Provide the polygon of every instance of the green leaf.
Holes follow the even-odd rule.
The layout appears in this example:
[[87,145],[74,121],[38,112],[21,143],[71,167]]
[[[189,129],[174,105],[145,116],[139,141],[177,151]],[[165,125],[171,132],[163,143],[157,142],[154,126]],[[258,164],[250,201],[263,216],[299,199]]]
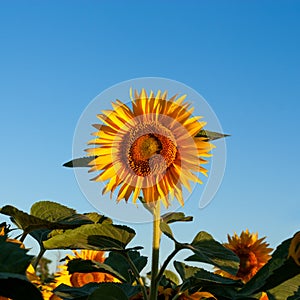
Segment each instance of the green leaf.
[[27,233],[33,230],[43,228],[48,228],[52,226],[53,224],[47,220],[43,220],[37,217],[33,216],[30,215],[24,212],[19,210],[15,207],[8,205],[6,205],[0,209],[0,213],[7,215],[12,217],[12,221],[21,229],[25,232]]
[[124,292],[118,285],[111,283],[106,283],[104,284],[100,284],[100,286],[89,296],[87,300],[97,300],[101,299],[106,300],[128,300],[128,298]]
[[[290,299],[289,296],[294,297],[296,297],[295,294],[298,290],[300,286],[300,274],[298,274],[298,275],[284,282],[270,290],[267,291],[268,296],[270,300],[272,299],[277,300],[283,300]],[[297,296],[299,297],[294,299],[300,299],[300,295]]]
[[166,280],[167,280],[171,282],[176,285],[179,285],[180,281],[177,275],[173,272],[169,270],[165,270],[163,274]]
[[[128,260],[125,255],[115,252],[110,252],[108,257],[105,261],[106,264],[110,266],[125,278],[127,282],[133,283],[135,280],[133,274],[132,268],[128,261]],[[139,273],[142,271],[147,264],[147,257],[143,256],[142,257],[138,251],[128,251],[127,254],[132,262],[135,266]]]
[[100,263],[96,261],[79,259],[72,259],[74,260],[70,260],[67,264],[68,270],[70,274],[77,272],[84,273],[99,272],[103,273],[107,273],[124,282],[126,279],[110,266],[104,263]]
[[[101,286],[106,285],[110,286],[112,285],[121,288],[127,297],[131,297],[135,295],[140,292],[139,287],[137,286],[132,286],[128,284],[106,283],[89,283],[79,288],[71,287],[64,284],[59,285],[58,287],[54,289],[54,293],[58,296],[63,299],[69,300],[70,299],[76,299],[81,300],[85,299]],[[106,300],[105,298],[97,298],[99,299]]]
[[[41,294],[37,288],[31,283],[27,280],[26,276],[24,274],[23,276],[19,274],[7,273],[0,272],[0,296],[8,297],[8,298],[16,300],[22,300],[26,299],[35,300],[43,300],[43,298]],[[2,253],[2,249],[1,247],[1,251]]]
[[182,281],[186,281],[188,279],[192,277],[198,272],[199,268],[195,267],[189,266],[181,262],[175,261],[174,262],[174,266],[176,270],[179,274],[182,280]]
[[291,296],[286,299],[288,300],[299,300],[300,298],[300,286],[299,286],[297,291]]
[[85,299],[91,294],[99,287],[99,283],[90,283],[78,288],[67,286],[69,285],[61,284],[53,290],[54,294],[58,296],[63,299]]
[[73,159],[63,164],[64,167],[74,168],[75,167],[90,167],[89,164],[91,161],[98,157],[99,156],[88,156],[90,157],[85,157]]
[[104,223],[108,223],[112,224],[112,220],[109,218],[103,215],[99,214],[95,212],[90,212],[92,213],[85,213],[84,216],[88,217],[93,223],[97,223],[101,224]]
[[202,130],[194,137],[202,137],[206,138],[211,141],[214,140],[227,137],[231,135],[219,133],[206,130]]
[[238,287],[242,286],[242,282],[238,280],[235,280],[218,275],[200,268],[189,266],[175,260],[174,264],[175,268],[179,274],[183,282],[180,290],[191,290],[194,292],[202,289],[215,295],[219,299],[220,297],[224,297],[227,299],[234,299]]
[[171,213],[167,213],[161,216],[162,221],[163,221],[168,224],[176,222],[186,222],[193,221],[193,217],[191,216],[185,216],[185,214],[181,212],[169,212]]
[[176,243],[180,244],[175,240],[175,239],[173,235],[173,233],[170,227],[166,222],[162,221],[160,223],[160,229],[162,232],[163,233],[172,240]]
[[[5,206],[0,209],[0,213],[13,217],[13,222],[21,229],[23,229],[25,233],[40,229],[67,229],[74,228],[87,223],[93,223],[87,216],[76,214],[77,213],[73,210],[65,208],[64,210],[62,206],[56,203],[48,201],[42,201],[43,203],[40,202],[33,205],[32,212],[32,216],[20,210],[15,207],[8,205]],[[62,212],[59,212],[59,207],[62,207]]]
[[91,224],[83,225],[77,228],[71,230],[67,230],[61,233],[56,235],[45,241],[43,243],[45,249],[80,249],[101,250],[105,251],[120,250],[125,250],[125,248],[135,235],[134,230],[126,226],[122,226],[105,223],[101,224]]
[[33,258],[33,256],[29,255],[27,255],[28,250],[26,249],[20,248],[20,244],[15,243],[6,241],[6,236],[0,236],[0,247],[1,251],[0,260],[0,272],[5,273],[3,272],[10,273],[16,273],[20,274],[25,275],[26,270],[30,263]]
[[30,214],[43,220],[46,220],[52,222],[57,222],[63,220],[76,214],[76,210],[67,207],[58,203],[50,201],[40,201],[33,204],[30,211]]
[[187,258],[186,261],[195,261],[212,264],[229,273],[235,275],[239,268],[239,259],[234,252],[226,248],[220,243],[214,240],[212,236],[204,231],[198,233],[190,245],[185,247],[192,250],[195,254]]

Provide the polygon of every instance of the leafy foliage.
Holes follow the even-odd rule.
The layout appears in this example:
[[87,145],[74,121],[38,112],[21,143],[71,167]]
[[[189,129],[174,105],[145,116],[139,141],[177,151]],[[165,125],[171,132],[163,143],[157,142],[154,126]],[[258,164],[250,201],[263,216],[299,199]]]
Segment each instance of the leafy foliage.
[[[0,213],[11,216],[12,220],[25,234],[29,233],[39,241],[42,255],[46,249],[84,249],[110,251],[104,263],[90,260],[76,259],[70,260],[67,265],[69,274],[76,273],[105,272],[120,280],[120,283],[89,283],[81,287],[72,287],[62,284],[55,289],[55,294],[63,299],[92,300],[96,299],[127,300],[134,296],[141,299],[142,291],[147,292],[146,280],[140,275],[147,265],[148,259],[139,252],[140,246],[128,247],[135,236],[135,230],[126,226],[112,224],[112,220],[99,213],[94,212],[79,214],[74,209],[49,201],[40,201],[33,205],[29,214],[9,205],[2,207]],[[219,300],[250,300],[259,299],[262,292],[267,292],[269,300],[292,300],[299,299],[300,269],[292,257],[288,257],[291,239],[284,241],[274,252],[271,259],[246,283],[221,276],[212,272],[199,267],[187,265],[179,261],[174,262],[176,273],[165,269],[178,252],[185,249],[193,252],[184,260],[192,262],[209,264],[233,275],[237,273],[239,266],[239,260],[235,253],[225,247],[206,232],[200,231],[190,243],[178,242],[170,226],[176,222],[190,222],[193,218],[180,212],[174,212],[161,215],[160,226],[161,232],[174,242],[174,249],[163,264],[156,280],[159,286],[173,297],[178,293],[201,295],[213,295]],[[32,300],[38,300],[42,299],[38,288],[28,281],[25,274],[29,264],[34,261],[32,256],[28,255],[26,249],[20,248],[20,244],[8,242],[6,232],[2,230],[4,236],[0,236],[1,253],[0,258],[0,294],[15,299],[23,299],[24,293],[28,294]],[[41,273],[39,269],[40,265],[37,260],[37,272]],[[39,257],[40,263],[44,260]]]

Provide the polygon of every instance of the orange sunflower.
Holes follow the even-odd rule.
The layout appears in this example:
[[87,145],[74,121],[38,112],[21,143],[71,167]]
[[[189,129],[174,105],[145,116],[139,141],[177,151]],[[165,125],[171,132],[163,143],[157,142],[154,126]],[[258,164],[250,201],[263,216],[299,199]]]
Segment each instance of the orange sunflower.
[[249,281],[257,272],[263,265],[265,265],[270,258],[270,252],[273,250],[267,246],[270,246],[264,241],[265,237],[258,239],[258,233],[249,233],[248,229],[242,232],[239,237],[236,233],[231,237],[228,234],[228,243],[224,243],[225,247],[231,250],[238,256],[240,260],[240,265],[236,277],[222,270],[217,270],[216,273],[221,275],[227,277],[234,279],[240,279],[244,282]]
[[[64,284],[73,287],[80,287],[91,282],[97,282],[95,283],[106,282],[121,282],[111,275],[106,273],[98,272],[83,273],[77,272],[70,274],[67,269],[67,265],[65,264],[59,266],[60,271],[55,274],[55,278],[54,282],[49,284],[45,285],[41,288],[44,299],[55,300],[62,299],[54,295],[52,291],[61,284]],[[78,258],[86,260],[91,260],[103,263],[105,260],[104,251],[87,250],[83,250],[79,251],[73,250],[74,255],[67,255],[67,260],[77,259]]]
[[199,122],[200,116],[192,116],[193,110],[188,103],[184,102],[186,95],[180,97],[174,96],[167,100],[167,92],[158,91],[156,95],[151,91],[149,97],[144,89],[139,94],[136,90],[129,106],[118,100],[112,104],[114,110],[105,110],[97,117],[104,123],[93,125],[98,130],[93,134],[97,137],[88,143],[94,147],[86,150],[89,156],[96,156],[90,163],[90,171],[101,171],[93,180],[98,181],[108,181],[102,193],[111,192],[111,195],[118,188],[117,202],[124,198],[127,202],[132,194],[134,204],[142,192],[144,200],[147,204],[152,204],[161,199],[166,207],[174,197],[183,205],[182,186],[191,191],[190,181],[202,183],[194,172],[199,172],[207,176],[207,171],[202,165],[208,162],[202,158],[211,156],[210,152],[213,147],[206,139],[201,137],[197,138],[193,137],[204,127],[205,122]]
[[[83,273],[77,272],[71,274],[67,271],[67,267],[68,266],[64,265],[59,266],[60,271],[55,274],[55,278],[56,286],[62,283],[71,286],[76,287],[80,287],[88,283],[93,282],[119,282],[119,280],[115,278],[111,275],[106,273],[98,272]],[[83,250],[79,251],[73,250],[74,255],[68,255],[67,258],[69,260],[80,258],[86,260],[93,260],[102,263],[105,261],[104,252],[102,251],[87,250]]]

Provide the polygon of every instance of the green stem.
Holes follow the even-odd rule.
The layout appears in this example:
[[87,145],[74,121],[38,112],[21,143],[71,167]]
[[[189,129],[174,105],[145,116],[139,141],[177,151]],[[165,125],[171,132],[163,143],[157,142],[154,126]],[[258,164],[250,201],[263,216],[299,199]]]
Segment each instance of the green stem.
[[40,260],[46,251],[44,248],[41,248],[39,253],[33,264],[33,268],[36,270],[37,267]]
[[149,300],[156,300],[157,298],[158,285],[157,278],[159,263],[159,255],[160,239],[161,235],[160,224],[160,201],[158,200],[155,207],[153,211],[153,231],[152,252],[152,262],[151,277],[150,296]]
[[127,252],[126,251],[125,256],[127,260],[130,265],[135,277],[135,278],[139,284],[143,295],[144,300],[147,300],[147,291],[143,280],[139,273],[139,272],[135,265],[131,259]]
[[166,268],[170,262],[174,257],[181,249],[182,248],[175,248],[172,252],[167,258],[163,264],[157,276],[156,280],[157,284],[158,284],[161,279]]

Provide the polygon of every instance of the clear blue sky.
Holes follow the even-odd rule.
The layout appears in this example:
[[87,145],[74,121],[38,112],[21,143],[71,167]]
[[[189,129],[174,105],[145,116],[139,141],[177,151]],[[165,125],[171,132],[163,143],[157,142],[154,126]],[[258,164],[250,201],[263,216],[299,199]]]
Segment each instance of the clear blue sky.
[[[174,227],[175,235],[182,241],[190,241],[199,230],[209,231],[218,241],[225,241],[227,233],[239,232],[247,228],[265,237],[274,247],[300,229],[299,206],[299,170],[300,60],[300,1],[189,1],[184,4],[180,1],[0,1],[0,98],[1,174],[0,205],[10,204],[27,211],[35,201],[48,199],[70,206],[83,213],[94,209],[80,191],[72,170],[63,168],[62,164],[71,158],[73,135],[78,120],[83,110],[97,94],[115,84],[132,78],[152,76],[170,78],[184,83],[196,90],[207,100],[217,115],[225,132],[232,135],[227,141],[227,166],[222,184],[215,198],[205,209],[198,209],[198,194],[182,210],[187,214],[193,214],[195,222]],[[149,248],[150,242],[143,240],[150,235],[149,226],[143,225],[134,226],[138,234],[134,244],[143,244]]]

